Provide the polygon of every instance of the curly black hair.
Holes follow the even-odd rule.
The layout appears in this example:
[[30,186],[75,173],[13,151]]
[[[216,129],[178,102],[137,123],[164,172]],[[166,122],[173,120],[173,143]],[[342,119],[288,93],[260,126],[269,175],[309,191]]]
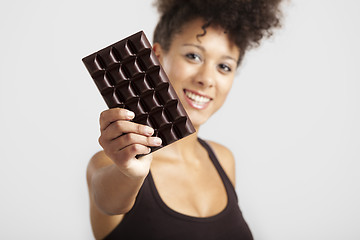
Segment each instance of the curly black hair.
[[153,3],[157,8],[160,15],[160,19],[155,29],[153,41],[159,43],[165,51],[169,50],[172,39],[176,33],[179,33],[183,25],[198,18],[203,19],[205,23],[202,27],[204,31],[200,36],[206,35],[206,28],[210,25],[223,28],[225,32],[229,34],[230,40],[233,41],[240,50],[240,54],[238,64],[239,65],[246,51],[251,48],[259,46],[261,40],[265,37],[270,37],[273,33],[273,29],[281,26],[280,21],[281,17],[280,4],[281,0],[158,0]]

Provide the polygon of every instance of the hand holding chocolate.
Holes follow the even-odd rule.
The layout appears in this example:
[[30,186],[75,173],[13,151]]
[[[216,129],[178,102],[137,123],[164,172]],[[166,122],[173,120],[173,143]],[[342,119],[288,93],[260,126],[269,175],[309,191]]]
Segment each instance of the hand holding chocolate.
[[109,108],[125,108],[135,113],[135,118],[131,121],[141,124],[147,125],[155,129],[154,136],[162,138],[162,145],[158,147],[151,147],[152,152],[161,148],[195,132],[195,130],[188,116],[170,83],[168,78],[153,51],[151,45],[142,31],[137,33],[92,54],[82,59],[82,60],[94,81]]

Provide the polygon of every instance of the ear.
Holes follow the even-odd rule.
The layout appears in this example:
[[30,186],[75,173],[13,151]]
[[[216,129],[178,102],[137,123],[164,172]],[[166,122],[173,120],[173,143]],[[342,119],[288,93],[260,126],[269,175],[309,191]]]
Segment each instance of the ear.
[[162,64],[164,52],[160,44],[158,43],[154,43],[152,49],[153,47],[153,50],[156,56],[159,60],[161,64]]

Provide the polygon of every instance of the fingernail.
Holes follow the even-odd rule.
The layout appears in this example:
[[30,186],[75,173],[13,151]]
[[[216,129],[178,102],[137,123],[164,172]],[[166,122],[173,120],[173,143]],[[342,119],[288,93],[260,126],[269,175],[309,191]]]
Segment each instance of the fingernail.
[[149,136],[153,135],[154,131],[154,129],[150,127],[146,126],[145,127],[145,134]]
[[134,118],[135,116],[134,112],[130,111],[127,111],[127,117],[130,119]]
[[153,144],[158,146],[161,145],[162,141],[161,138],[157,137],[156,137],[152,138],[152,140]]

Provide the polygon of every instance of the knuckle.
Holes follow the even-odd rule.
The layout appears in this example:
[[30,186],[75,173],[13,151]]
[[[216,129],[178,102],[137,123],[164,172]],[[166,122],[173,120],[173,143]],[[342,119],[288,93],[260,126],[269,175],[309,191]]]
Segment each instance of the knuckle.
[[99,118],[100,123],[103,122],[106,116],[106,114],[107,110],[106,110],[102,112],[101,111]]
[[141,133],[142,131],[143,133],[144,126],[140,124],[137,124],[137,130],[136,128],[137,132]]
[[126,140],[127,142],[131,142],[135,141],[135,137],[136,138],[134,134],[130,133],[126,134]]
[[115,116],[116,119],[120,120],[124,120],[125,119],[124,115],[125,117],[125,111],[127,111],[123,108],[114,108],[113,111],[115,112],[113,112]]
[[98,143],[103,147],[103,138],[101,135],[98,139]]
[[147,145],[152,145],[153,143],[153,138],[151,137],[147,137],[146,140]]
[[114,124],[116,128],[116,130],[118,130],[122,131],[124,127],[124,126],[122,121],[118,121],[114,122]]
[[114,110],[113,108],[114,114],[115,115],[117,119],[121,119],[121,114],[122,110],[119,108],[115,108]]
[[133,152],[137,152],[141,150],[141,145],[137,144],[133,144],[135,145],[132,145],[132,148]]

